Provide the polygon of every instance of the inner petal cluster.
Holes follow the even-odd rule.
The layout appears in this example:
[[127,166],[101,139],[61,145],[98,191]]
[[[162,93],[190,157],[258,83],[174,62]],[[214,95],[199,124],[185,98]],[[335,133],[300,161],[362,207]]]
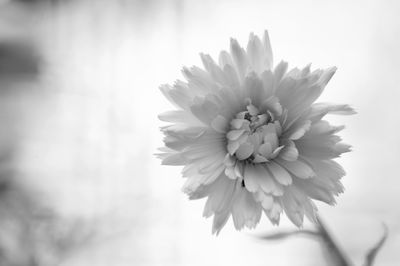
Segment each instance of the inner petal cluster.
[[233,156],[237,160],[255,164],[268,162],[270,160],[275,158],[283,147],[279,145],[279,137],[282,133],[282,129],[279,121],[275,119],[274,114],[268,111],[262,112],[250,102],[246,105],[246,110],[236,114],[235,118],[230,121],[230,130],[226,133],[227,141],[227,148],[229,155]]

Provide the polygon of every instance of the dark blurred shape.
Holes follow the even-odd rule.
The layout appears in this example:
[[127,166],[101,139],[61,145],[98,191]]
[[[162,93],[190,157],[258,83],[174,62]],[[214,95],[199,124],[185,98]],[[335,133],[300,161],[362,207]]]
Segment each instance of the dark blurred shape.
[[0,42],[0,82],[8,81],[13,80],[31,79],[37,77],[40,73],[40,62],[39,57],[36,52],[33,46],[29,41],[25,40],[4,40]]
[[383,224],[383,228],[384,230],[383,234],[381,238],[376,244],[375,246],[370,249],[366,256],[365,263],[364,261],[364,266],[372,266],[375,260],[376,256],[385,243],[388,236],[388,228],[386,224]]

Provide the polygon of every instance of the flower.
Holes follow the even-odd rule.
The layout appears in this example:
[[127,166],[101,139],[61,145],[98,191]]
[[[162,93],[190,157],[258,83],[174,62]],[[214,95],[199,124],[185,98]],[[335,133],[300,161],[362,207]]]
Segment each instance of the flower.
[[158,155],[166,165],[184,165],[182,175],[187,179],[182,190],[192,199],[208,198],[202,215],[206,217],[214,216],[212,232],[218,234],[231,215],[235,227],[238,231],[244,227],[253,228],[257,225],[263,211],[274,225],[278,225],[282,211],[298,227],[302,226],[304,215],[312,222],[316,221],[316,207],[313,200],[318,200],[333,205],[338,194],[344,192],[340,180],[345,173],[342,167],[333,159],[350,150],[350,146],[343,143],[337,134],[344,126],[333,126],[323,119],[326,114],[354,114],[355,112],[350,106],[342,104],[314,103],[335,72],[336,68],[310,70],[310,64],[302,69],[294,68],[287,72],[288,64],[282,61],[273,70],[273,59],[268,33],[265,32],[263,40],[253,34],[250,35],[246,50],[239,46],[237,40],[231,39],[230,52],[221,51],[218,65],[209,55],[201,54],[204,70],[198,67],[182,68],[186,82],[178,80],[173,86],[163,85],[160,88],[165,97],[176,106],[177,110],[167,112],[160,115],[160,120],[173,123],[161,128],[164,135],[165,146]]

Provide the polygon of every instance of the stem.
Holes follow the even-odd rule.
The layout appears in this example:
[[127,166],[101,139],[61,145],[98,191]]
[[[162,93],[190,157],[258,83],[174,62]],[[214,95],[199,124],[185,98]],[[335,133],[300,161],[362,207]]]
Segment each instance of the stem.
[[341,249],[333,238],[329,231],[328,231],[326,226],[319,215],[317,215],[317,221],[318,229],[320,233],[320,235],[327,249],[327,253],[330,258],[331,259],[333,264],[331,265],[340,266],[351,266],[352,264],[346,255]]

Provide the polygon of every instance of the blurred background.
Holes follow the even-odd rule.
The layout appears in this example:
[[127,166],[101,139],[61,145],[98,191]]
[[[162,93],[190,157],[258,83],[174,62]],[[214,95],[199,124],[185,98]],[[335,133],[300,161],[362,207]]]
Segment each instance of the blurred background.
[[319,266],[324,264],[322,251],[317,242],[304,237],[276,242],[262,242],[256,236],[278,230],[295,229],[284,217],[281,228],[274,228],[264,217],[255,231],[235,232],[230,221],[218,237],[211,235],[211,220],[202,219],[203,201],[189,201],[180,190],[183,183],[179,167],[164,167],[153,155],[162,144],[158,114],[172,107],[158,90],[158,86],[182,78],[180,71],[182,66],[200,65],[199,53],[204,52],[216,57],[219,51],[229,47],[229,37],[235,37],[244,47],[250,32],[261,35],[265,29],[269,31],[276,63],[283,59],[293,67],[302,67],[311,62],[314,68],[337,66],[338,70],[320,100],[351,104],[360,114],[349,117],[328,117],[333,124],[347,124],[347,129],[341,133],[345,141],[353,146],[353,151],[339,160],[348,172],[343,181],[346,191],[339,199],[336,207],[318,205],[322,216],[332,233],[357,266],[361,265],[365,254],[382,235],[382,222],[389,227],[389,238],[376,260],[376,265],[392,266],[399,265],[400,229],[400,177],[398,173],[400,142],[400,74],[400,21],[398,17],[400,2],[393,0],[333,1],[197,0],[30,0],[11,1],[1,0],[0,5],[0,265],[11,266],[59,265],[70,266],[181,265],[185,266],[222,265],[290,265]]

